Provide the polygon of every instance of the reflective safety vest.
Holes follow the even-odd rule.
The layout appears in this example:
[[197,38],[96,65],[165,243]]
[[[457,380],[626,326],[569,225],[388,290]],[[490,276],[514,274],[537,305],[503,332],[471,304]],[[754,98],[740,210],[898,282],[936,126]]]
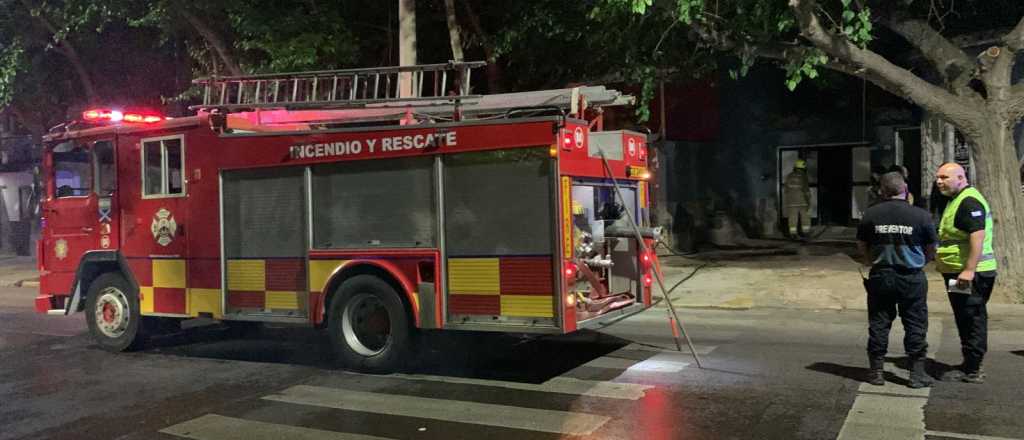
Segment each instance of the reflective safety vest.
[[974,197],[979,201],[986,211],[985,227],[985,236],[981,255],[976,270],[977,272],[992,271],[998,269],[992,245],[993,235],[993,224],[992,213],[986,200],[976,188],[968,187],[960,191],[954,199],[947,204],[943,213],[939,226],[938,237],[940,241],[936,257],[936,265],[939,272],[948,274],[961,272],[966,264],[970,251],[969,234],[955,227],[955,217],[961,203],[966,197]]

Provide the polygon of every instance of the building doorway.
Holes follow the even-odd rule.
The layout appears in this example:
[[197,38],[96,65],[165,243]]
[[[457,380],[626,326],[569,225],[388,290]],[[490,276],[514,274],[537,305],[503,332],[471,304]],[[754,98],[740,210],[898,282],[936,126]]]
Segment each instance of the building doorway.
[[777,152],[777,207],[780,214],[780,225],[786,222],[782,187],[786,175],[791,172],[797,159],[802,159],[806,161],[811,199],[810,213],[813,225],[850,226],[859,220],[867,207],[868,193],[871,183],[871,145],[864,142],[779,146]]

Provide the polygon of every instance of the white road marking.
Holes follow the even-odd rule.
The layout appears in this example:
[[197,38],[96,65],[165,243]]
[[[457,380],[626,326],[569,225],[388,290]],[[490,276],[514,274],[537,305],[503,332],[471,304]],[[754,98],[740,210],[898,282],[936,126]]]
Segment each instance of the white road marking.
[[387,377],[394,377],[403,379],[496,387],[511,389],[565,394],[627,400],[637,400],[645,396],[645,391],[654,387],[650,385],[601,381],[584,380],[559,376],[540,384],[480,379],[424,375],[413,375],[395,374]]
[[[930,395],[930,387],[914,389],[887,382],[885,386],[875,386],[865,383],[860,384],[857,395],[837,438],[839,440],[870,439],[878,438],[923,440],[926,433],[924,421],[924,408]],[[942,321],[937,319],[929,321],[929,330],[926,338],[930,353],[936,353],[941,345]],[[910,376],[906,371],[897,369],[890,364],[885,364],[885,370],[905,379]],[[902,340],[903,329],[897,319],[890,334],[890,341],[895,334]],[[894,351],[891,343],[890,352]]]
[[926,397],[905,397],[867,394],[858,394],[839,434],[838,439],[923,439],[925,433],[923,417],[923,408],[927,401]]
[[184,422],[164,429],[159,432],[180,437],[198,440],[275,440],[279,439],[300,440],[392,440],[386,438],[356,434],[328,431],[228,417],[212,414],[208,414],[201,417]]
[[464,423],[573,435],[588,435],[609,421],[609,417],[583,413],[538,409],[492,404],[411,396],[374,393],[300,385],[291,387],[275,395],[263,396],[266,400],[363,412],[440,420]]
[[926,435],[969,440],[1022,440],[1020,439],[981,435],[964,434],[935,431],[926,431]]

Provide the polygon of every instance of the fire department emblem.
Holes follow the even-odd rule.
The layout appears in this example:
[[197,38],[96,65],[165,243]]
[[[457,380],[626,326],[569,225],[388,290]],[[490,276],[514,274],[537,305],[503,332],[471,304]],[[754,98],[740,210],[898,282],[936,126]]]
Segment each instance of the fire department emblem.
[[628,143],[628,153],[630,157],[631,157],[635,156],[636,152],[636,140],[633,138],[629,138]]
[[173,216],[167,209],[161,208],[154,216],[151,226],[151,231],[157,243],[163,246],[167,246],[172,242],[177,229],[177,225]]
[[574,134],[574,140],[576,148],[582,148],[584,145],[584,133],[582,127],[576,127]]
[[55,243],[54,247],[55,255],[58,260],[62,260],[67,257],[68,249],[68,245],[65,239],[58,239]]

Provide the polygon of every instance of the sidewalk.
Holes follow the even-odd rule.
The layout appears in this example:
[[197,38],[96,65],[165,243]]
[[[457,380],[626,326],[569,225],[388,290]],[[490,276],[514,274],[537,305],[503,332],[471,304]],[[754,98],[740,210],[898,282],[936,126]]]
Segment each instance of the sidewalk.
[[[794,255],[752,255],[743,252],[744,258],[724,258],[721,252],[714,252],[714,260],[697,255],[692,258],[673,256],[660,256],[665,288],[671,291],[672,303],[677,307],[730,309],[779,308],[818,310],[866,310],[866,300],[858,263],[845,252],[850,246],[842,244],[831,246],[816,244],[805,245]],[[951,313],[941,276],[929,266],[926,271],[929,281],[929,310],[935,313]],[[1013,304],[1011,297],[996,288],[988,308],[992,313],[1024,316],[1024,304]],[[655,282],[654,295],[656,299],[663,295]],[[664,301],[659,301],[655,307],[668,307]],[[685,278],[692,274],[691,278],[679,284]]]
[[35,257],[0,255],[0,287],[37,287],[39,275]]

